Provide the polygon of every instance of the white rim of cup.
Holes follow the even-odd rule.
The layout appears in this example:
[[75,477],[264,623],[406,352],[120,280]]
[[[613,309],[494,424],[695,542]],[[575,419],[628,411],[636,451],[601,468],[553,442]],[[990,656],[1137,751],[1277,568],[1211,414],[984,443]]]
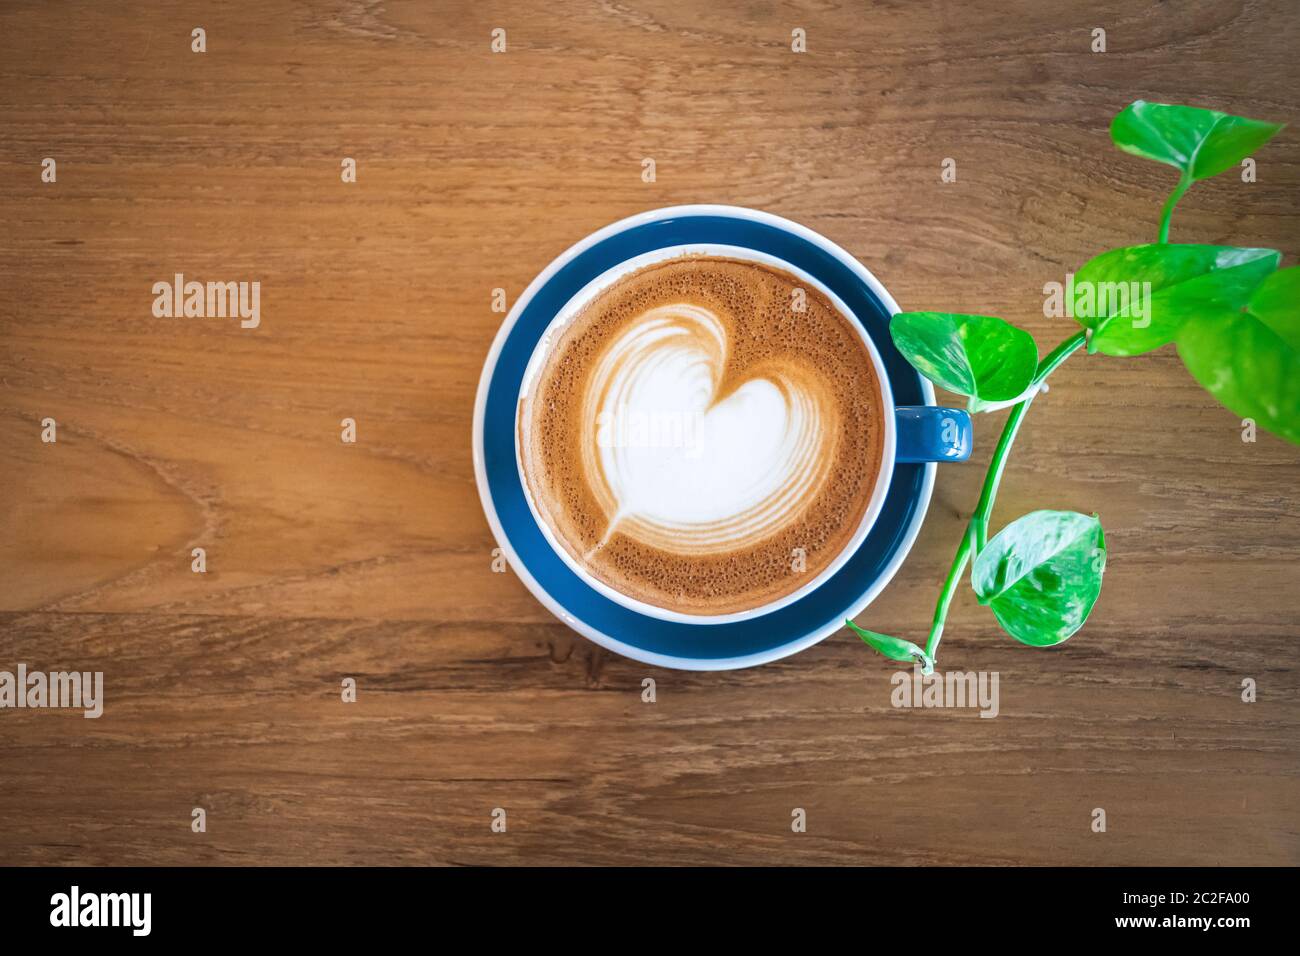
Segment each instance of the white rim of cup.
[[[807,649],[844,626],[838,618],[790,642],[752,654],[728,658],[691,658],[660,654],[631,645],[584,623],[561,605],[534,578],[519,557],[500,522],[489,489],[483,451],[483,429],[488,390],[502,349],[517,319],[534,295],[566,264],[587,249],[616,234],[641,225],[678,216],[720,216],[760,222],[791,233],[823,249],[847,267],[868,286],[891,316],[901,310],[886,289],[863,264],[835,243],[799,223],[763,211],[722,204],[692,204],[648,210],[615,222],[581,239],[550,262],[520,294],[495,335],[481,373],[473,414],[472,454],[479,497],[492,533],[511,567],[532,594],[559,620],[596,644],[637,661],[666,668],[696,671],[713,671],[745,668],[775,661]],[[905,535],[887,565],[864,592],[842,615],[852,619],[871,603],[890,582],[910,552],[928,510],[938,465],[925,464],[921,493]],[[936,404],[932,385],[921,377],[922,394],[927,405]]]
[[[750,609],[722,614],[692,614],[662,607],[625,595],[588,572],[561,543],[540,512],[529,488],[522,457],[516,459],[524,495],[536,524],[555,554],[588,586],[610,600],[640,614],[669,622],[704,626],[738,622],[766,615],[807,596],[832,577],[865,541],[880,514],[891,485],[896,455],[896,420],[894,415],[881,415],[884,438],[881,449],[880,473],[857,528],[834,558],[812,578],[785,594]],[[775,267],[826,296],[839,313],[847,318],[865,347],[877,375],[882,409],[896,408],[884,362],[866,328],[854,319],[852,312],[841,298],[813,275],[773,255],[746,248],[718,243],[685,243],[653,250],[631,258],[609,268],[579,289],[559,310],[538,341],[527,364],[521,386],[521,394],[533,375],[539,374],[547,352],[553,348],[558,337],[551,333],[573,319],[582,307],[619,279],[640,269],[688,254],[735,258]],[[515,432],[519,435],[519,408],[516,404]]]

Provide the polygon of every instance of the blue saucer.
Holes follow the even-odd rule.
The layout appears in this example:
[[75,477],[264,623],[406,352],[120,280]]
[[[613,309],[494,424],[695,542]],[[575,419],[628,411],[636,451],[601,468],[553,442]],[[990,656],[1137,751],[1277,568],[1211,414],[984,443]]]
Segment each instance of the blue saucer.
[[520,480],[516,444],[516,415],[521,381],[535,347],[556,314],[585,284],[627,259],[670,246],[707,243],[740,246],[775,256],[813,276],[841,298],[871,338],[884,361],[896,405],[934,405],[933,391],[896,350],[888,333],[892,301],[870,274],[846,253],[797,224],[762,213],[731,207],[709,206],[660,210],[614,224],[567,251],[529,287],[502,328],[483,373],[475,416],[475,465],[484,509],[510,565],[539,599],[575,630],[610,649],[650,664],[689,669],[725,669],[767,662],[801,650],[842,627],[844,619],[859,613],[893,576],[914,539],[928,503],[934,477],[934,464],[896,464],[883,509],[869,535],[845,564],[816,590],[791,604],[747,620],[714,624],[679,623],[642,615],[603,596],[578,577],[552,549],[533,518]]

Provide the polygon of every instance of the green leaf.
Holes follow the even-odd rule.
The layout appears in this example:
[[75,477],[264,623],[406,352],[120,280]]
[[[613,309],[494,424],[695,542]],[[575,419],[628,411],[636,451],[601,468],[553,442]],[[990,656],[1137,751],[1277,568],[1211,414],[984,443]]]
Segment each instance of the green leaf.
[[1160,243],[1119,248],[1098,255],[1078,270],[1067,302],[1077,322],[1091,330],[1087,351],[1119,356],[1138,355],[1172,342],[1184,323],[1197,316],[1225,316],[1242,308],[1264,277],[1276,269],[1281,256],[1276,250],[1207,245]]
[[926,378],[947,390],[970,397],[970,411],[986,410],[990,404],[1016,399],[1029,387],[1036,373],[1038,358],[1036,346],[1031,335],[998,317],[935,312],[902,312],[891,319],[890,330],[894,343],[907,360]]
[[1300,267],[1293,266],[1270,275],[1253,293],[1248,304],[1249,313],[1265,324],[1296,351],[1300,351]]
[[1032,646],[1051,646],[1065,641],[1083,625],[1099,594],[1106,554],[1103,532],[1098,518],[1067,511],[1033,511],[1007,526],[981,550],[972,567],[972,585],[981,603],[990,607],[1003,628],[1015,639]]
[[1245,310],[1225,315],[1201,315],[1188,322],[1179,333],[1177,343],[1179,354],[1192,376],[1223,405],[1242,418],[1250,418],[1267,431],[1300,446],[1300,267],[1292,267],[1271,274],[1251,297]]
[[933,660],[917,645],[902,639],[862,629],[851,621],[846,619],[845,623],[862,638],[865,643],[884,656],[892,660],[908,662],[919,661],[922,665],[923,673],[930,674],[933,670]]
[[1282,129],[1283,125],[1194,107],[1153,103],[1137,100],[1115,116],[1110,129],[1111,137],[1116,146],[1125,152],[1174,166],[1190,183],[1209,178],[1237,165]]

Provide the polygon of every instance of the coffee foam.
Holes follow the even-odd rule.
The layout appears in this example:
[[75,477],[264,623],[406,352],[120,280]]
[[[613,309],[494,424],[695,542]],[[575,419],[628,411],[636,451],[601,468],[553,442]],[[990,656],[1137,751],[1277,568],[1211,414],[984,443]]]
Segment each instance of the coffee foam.
[[[862,339],[821,293],[780,270],[746,261],[694,255],[661,262],[624,277],[600,293],[565,327],[520,408],[520,453],[531,498],[562,547],[595,578],[636,600],[688,614],[730,613],[771,602],[810,581],[842,550],[859,526],[879,474],[883,436],[880,393],[873,365]],[[805,311],[791,310],[793,290],[803,289]],[[668,441],[646,425],[665,422]]]

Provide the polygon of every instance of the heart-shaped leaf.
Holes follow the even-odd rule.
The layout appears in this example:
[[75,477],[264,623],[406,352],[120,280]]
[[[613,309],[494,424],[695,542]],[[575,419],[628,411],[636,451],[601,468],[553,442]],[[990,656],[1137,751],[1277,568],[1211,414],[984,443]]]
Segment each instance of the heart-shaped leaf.
[[1014,400],[1027,390],[1036,373],[1038,358],[1036,346],[1030,334],[997,317],[936,312],[902,312],[891,319],[890,330],[894,343],[907,360],[926,378],[945,389],[970,397],[970,411],[984,411],[989,404]]
[[1293,443],[1300,444],[1300,267],[1291,267],[1271,274],[1251,296],[1246,310],[1222,315],[1204,315],[1193,318],[1179,331],[1177,343],[1180,356],[1193,377],[1222,404],[1240,417],[1253,419],[1261,427]]
[[1100,254],[1080,268],[1067,295],[1075,320],[1091,330],[1087,351],[1120,356],[1136,355],[1154,350],[1174,340],[1183,324],[1196,316],[1224,316],[1243,307],[1264,277],[1275,270],[1281,256],[1276,250],[1207,245],[1158,243],[1119,248]]
[[1067,511],[1034,511],[1009,524],[981,550],[972,567],[972,585],[981,603],[990,607],[1003,628],[1015,639],[1032,646],[1051,646],[1065,641],[1083,625],[1099,594],[1106,555],[1103,532],[1098,518]]
[[933,670],[933,660],[917,645],[902,639],[862,629],[846,618],[845,624],[859,635],[865,643],[884,656],[892,660],[908,662],[919,661],[922,665],[923,673],[930,674]]
[[1125,152],[1173,166],[1190,182],[1206,179],[1235,166],[1282,129],[1283,125],[1195,107],[1154,103],[1138,100],[1117,114],[1111,124],[1111,137],[1116,146]]
[[1247,307],[1250,314],[1266,325],[1289,345],[1292,350],[1300,351],[1300,267],[1292,266],[1269,276],[1253,293]]

